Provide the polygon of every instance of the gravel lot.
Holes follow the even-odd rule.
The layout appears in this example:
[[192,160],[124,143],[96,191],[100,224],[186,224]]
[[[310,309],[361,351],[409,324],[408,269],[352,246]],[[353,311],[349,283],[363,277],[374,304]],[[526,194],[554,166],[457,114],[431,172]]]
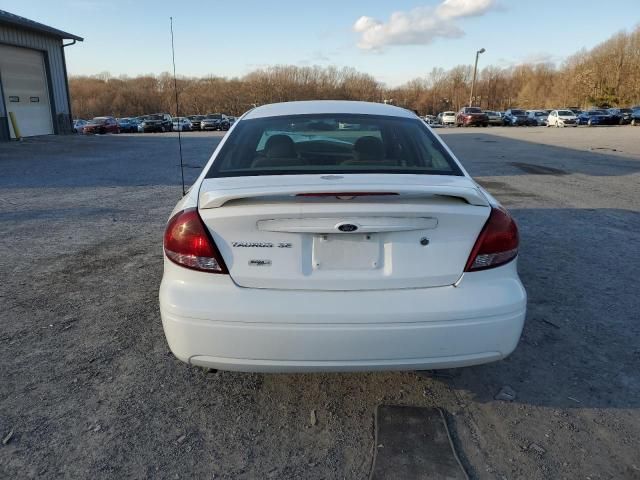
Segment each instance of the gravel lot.
[[[161,240],[164,223],[180,194],[177,144],[173,134],[38,138],[0,146],[0,436],[0,478],[259,478],[366,479],[371,470],[375,406],[381,403],[441,407],[445,410],[461,459],[473,479],[640,479],[640,333],[637,271],[640,259],[640,127],[558,129],[501,127],[485,129],[438,129],[474,177],[511,209],[521,228],[520,273],[530,296],[528,320],[518,350],[504,362],[447,372],[437,377],[414,373],[276,375],[209,373],[177,361],[168,351],[159,319],[157,292],[161,275]],[[194,133],[183,136],[187,178],[193,180],[219,140],[220,135]],[[518,394],[512,402],[493,399],[504,385]],[[310,421],[311,410],[317,413],[317,425]]]

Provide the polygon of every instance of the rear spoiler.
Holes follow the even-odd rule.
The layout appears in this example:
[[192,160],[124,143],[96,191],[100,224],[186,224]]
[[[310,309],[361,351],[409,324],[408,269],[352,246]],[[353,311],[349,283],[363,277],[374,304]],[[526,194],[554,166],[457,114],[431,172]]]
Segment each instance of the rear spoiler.
[[319,196],[335,193],[335,197],[390,195],[399,196],[405,198],[421,198],[431,196],[441,196],[457,198],[463,200],[471,205],[486,206],[490,205],[484,194],[478,188],[441,185],[428,186],[384,185],[377,185],[373,188],[360,184],[341,184],[338,192],[335,185],[282,186],[244,187],[228,189],[201,191],[199,197],[199,209],[219,208],[229,201],[261,197],[296,197]]

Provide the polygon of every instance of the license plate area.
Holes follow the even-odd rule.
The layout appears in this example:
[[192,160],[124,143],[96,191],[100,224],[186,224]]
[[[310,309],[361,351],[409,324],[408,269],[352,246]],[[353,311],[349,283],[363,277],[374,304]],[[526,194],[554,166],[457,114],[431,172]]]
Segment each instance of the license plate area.
[[312,260],[312,269],[317,270],[372,270],[382,268],[383,261],[381,237],[377,234],[327,234],[325,235],[314,235],[313,239]]

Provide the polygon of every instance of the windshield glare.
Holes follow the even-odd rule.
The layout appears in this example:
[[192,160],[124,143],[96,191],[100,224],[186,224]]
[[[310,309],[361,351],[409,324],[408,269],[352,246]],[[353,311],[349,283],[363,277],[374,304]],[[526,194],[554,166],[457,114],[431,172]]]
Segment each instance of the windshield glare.
[[261,118],[241,121],[230,135],[208,173],[207,177],[217,177],[324,173],[378,173],[462,175],[461,171],[432,133],[417,119],[384,116],[337,114],[325,115],[303,115]]

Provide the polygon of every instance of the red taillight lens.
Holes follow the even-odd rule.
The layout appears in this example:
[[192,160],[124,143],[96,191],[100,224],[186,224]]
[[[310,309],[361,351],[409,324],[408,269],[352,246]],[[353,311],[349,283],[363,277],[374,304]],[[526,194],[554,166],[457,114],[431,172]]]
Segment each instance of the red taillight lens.
[[164,250],[167,257],[172,261],[177,264],[191,269],[213,273],[228,273],[226,266],[214,242],[201,219],[196,208],[189,208],[178,213],[169,220],[164,235]]
[[499,266],[507,263],[517,256],[519,240],[517,225],[507,211],[500,207],[496,208],[494,207],[475,244],[468,259],[465,269],[466,272],[473,271],[482,270]]

